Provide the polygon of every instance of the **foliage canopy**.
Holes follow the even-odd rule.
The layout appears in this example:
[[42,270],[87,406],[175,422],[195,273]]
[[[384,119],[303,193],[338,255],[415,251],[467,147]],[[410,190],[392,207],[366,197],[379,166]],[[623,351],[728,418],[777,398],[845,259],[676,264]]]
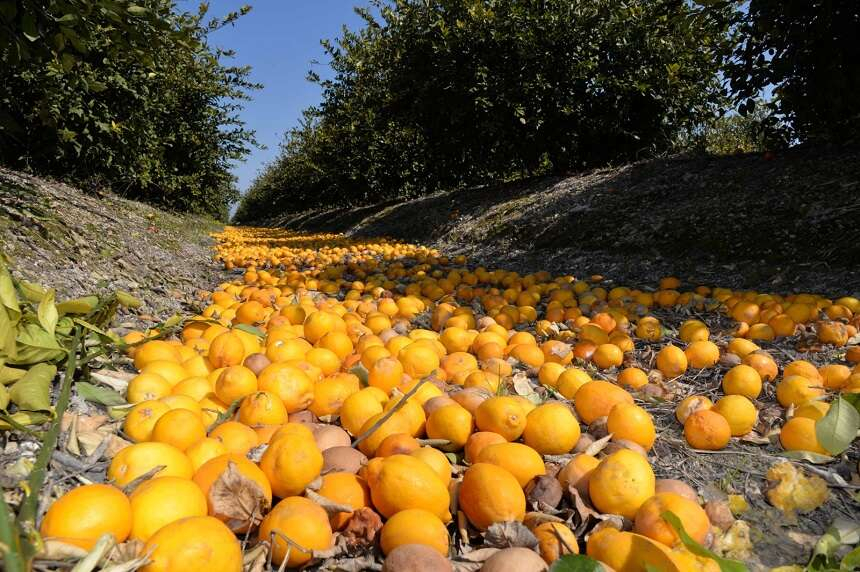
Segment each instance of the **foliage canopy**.
[[213,19],[208,18],[205,3],[196,14],[180,12],[171,0],[148,0],[135,3],[125,0],[0,0],[0,163],[69,180],[85,186],[107,186],[121,195],[152,202],[169,208],[226,217],[229,204],[239,198],[229,166],[246,155],[255,138],[238,117],[241,102],[256,86],[248,80],[249,68],[227,65],[222,60],[234,54],[215,49],[207,43],[208,33],[233,22],[250,8]]

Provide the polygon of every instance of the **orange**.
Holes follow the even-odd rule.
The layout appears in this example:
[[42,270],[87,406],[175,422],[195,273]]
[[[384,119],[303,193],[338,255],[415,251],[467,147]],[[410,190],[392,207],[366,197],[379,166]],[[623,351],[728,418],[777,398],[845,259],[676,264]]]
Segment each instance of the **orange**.
[[678,543],[680,539],[672,526],[661,517],[664,512],[671,512],[680,519],[685,531],[698,543],[703,544],[710,530],[710,521],[705,511],[696,502],[675,493],[659,493],[646,500],[635,514],[634,532],[648,537],[670,547]]
[[713,407],[713,404],[709,398],[699,395],[692,395],[683,399],[678,405],[675,410],[676,419],[682,424],[684,424],[689,415],[698,410],[703,409],[709,409]]
[[211,341],[207,358],[214,368],[220,368],[240,365],[245,357],[245,346],[241,338],[232,332],[227,331],[218,335]]
[[689,415],[684,424],[684,436],[690,446],[696,449],[711,450],[718,450],[726,447],[731,437],[731,427],[726,418],[711,409],[700,409]]
[[546,469],[541,455],[529,446],[519,443],[501,443],[489,445],[483,448],[476,459],[476,463],[488,463],[502,467],[512,474],[517,480],[521,487],[525,487],[534,477],[545,474]]
[[444,522],[450,521],[451,517],[448,509],[450,500],[448,490],[431,467],[421,460],[410,455],[394,455],[380,459],[374,470],[367,471],[367,481],[370,488],[373,504],[383,516],[389,518],[400,511],[412,508],[419,508],[429,511]]
[[427,417],[426,426],[427,436],[432,439],[444,439],[452,442],[443,449],[450,451],[460,451],[465,445],[474,428],[474,421],[472,415],[469,411],[457,404],[442,407],[434,411]]
[[557,474],[557,478],[562,487],[562,491],[566,491],[573,487],[577,489],[582,497],[587,498],[589,482],[590,477],[594,469],[599,465],[600,461],[595,457],[588,454],[582,453],[574,456]]
[[[324,497],[339,504],[351,506],[353,510],[370,506],[371,502],[369,489],[364,479],[354,474],[346,472],[334,472],[323,475],[321,487],[317,492]],[[338,512],[330,516],[330,521],[333,529],[338,530],[344,527],[352,515],[352,512]]]
[[220,520],[207,516],[183,518],[164,526],[151,536],[141,550],[141,554],[149,554],[150,563],[139,570],[143,572],[172,572],[178,570],[205,570],[209,572],[239,572],[242,568],[243,558],[239,541],[229,529]]
[[184,452],[191,462],[193,470],[195,471],[206,462],[213,458],[227,453],[228,451],[221,441],[211,437],[207,437],[188,447]]
[[712,410],[725,417],[729,423],[732,436],[741,436],[751,432],[757,421],[758,413],[753,403],[747,398],[741,395],[728,395],[717,401]]
[[177,477],[157,477],[144,482],[135,489],[129,497],[133,517],[130,538],[145,542],[157,531],[164,526],[182,518],[207,515],[207,501],[205,495],[195,483],[186,479]]
[[412,451],[408,454],[425,462],[432,469],[447,488],[450,482],[452,469],[451,464],[446,455],[439,450],[429,446],[424,446]]
[[170,410],[168,406],[159,401],[146,400],[138,403],[131,408],[123,423],[123,432],[136,442],[148,441],[151,438],[154,427],[159,418]]
[[132,509],[129,501],[121,491],[113,486],[102,484],[90,484],[76,487],[52,503],[41,524],[40,531],[43,537],[49,538],[90,550],[102,534],[112,534],[118,543],[125,541],[131,531],[132,523]]
[[688,365],[688,360],[686,354],[681,349],[676,346],[670,344],[665,346],[657,353],[656,360],[656,366],[666,378],[675,378],[681,376],[686,372]]
[[235,421],[227,421],[222,423],[210,431],[209,437],[216,439],[223,444],[228,452],[244,456],[253,448],[259,444],[258,438],[256,433],[253,429],[242,423]]
[[579,439],[581,432],[577,419],[566,405],[558,402],[549,402],[541,405],[532,410],[527,416],[526,426],[523,435],[524,443],[542,455],[556,455],[565,454],[571,451]]
[[381,442],[375,453],[375,457],[385,457],[397,454],[409,454],[421,447],[420,443],[411,435],[404,433],[396,433],[388,436]]
[[177,395],[185,395],[197,401],[203,399],[212,392],[214,388],[206,377],[188,377],[174,386],[170,394]]
[[199,414],[183,409],[174,409],[163,414],[155,424],[151,436],[151,440],[172,445],[181,451],[185,451],[190,446],[206,437],[206,430]]
[[194,399],[186,395],[175,395],[173,394],[159,399],[160,403],[167,405],[170,410],[179,409],[184,409],[202,416],[202,406]]
[[820,397],[824,395],[825,391],[822,386],[823,382],[817,379],[813,380],[800,375],[787,375],[777,384],[776,391],[777,399],[782,406],[787,408],[791,405],[798,406],[812,399]]
[[345,399],[362,388],[359,379],[355,374],[341,372],[327,377],[318,382],[314,388],[314,398],[308,409],[319,417],[338,414]]
[[596,350],[592,356],[592,360],[596,366],[602,369],[607,369],[613,367],[617,367],[621,365],[623,361],[623,352],[619,347],[611,343],[605,343],[597,346]]
[[387,395],[382,391],[375,387],[367,387],[351,395],[344,400],[340,410],[340,421],[342,426],[355,437],[359,434],[364,423],[370,418],[383,412],[383,405],[388,399]]
[[723,391],[728,395],[742,395],[751,399],[756,399],[761,392],[762,386],[762,380],[757,370],[750,366],[742,364],[740,364],[731,368],[724,376],[722,382]]
[[480,431],[472,434],[467,441],[465,448],[465,459],[467,463],[475,463],[478,456],[483,449],[488,446],[494,444],[507,442],[506,438],[497,433],[486,431]]
[[268,425],[279,425],[286,422],[288,415],[283,403],[279,397],[271,392],[263,391],[258,391],[243,398],[238,411],[238,420],[242,423],[249,426]]
[[575,535],[571,529],[564,524],[556,522],[544,522],[533,528],[532,532],[538,540],[538,550],[541,556],[547,564],[551,564],[562,556],[569,554],[579,554],[579,547]]
[[253,393],[258,390],[258,382],[257,377],[252,370],[244,366],[238,365],[234,365],[228,367],[222,371],[215,384],[215,394],[221,401],[227,404],[231,404],[235,401]]
[[843,388],[847,383],[851,375],[851,371],[847,366],[840,364],[829,364],[820,368],[819,371],[824,387],[831,390],[838,390]]
[[185,454],[174,446],[165,443],[151,442],[146,442],[125,447],[116,454],[110,464],[106,475],[115,485],[123,487],[135,479],[146,474],[160,465],[165,467],[152,476],[175,476],[190,479],[193,473],[191,462]]
[[621,386],[632,388],[633,390],[643,387],[649,383],[648,376],[642,369],[635,367],[629,367],[624,369],[618,374],[617,381]]
[[[240,532],[246,531],[253,521],[258,522],[272,504],[272,489],[263,471],[255,464],[243,456],[231,452],[211,459],[202,465],[193,475],[193,481],[203,492],[207,501],[209,514],[227,523],[232,530]],[[235,471],[252,486],[256,496],[248,496],[257,500],[257,507],[243,506],[243,511],[259,510],[252,515],[242,514],[241,518],[234,514],[219,513],[213,499],[211,492],[213,485],[222,478],[229,469]],[[232,492],[236,489],[229,488],[227,492]]]
[[698,340],[691,343],[684,351],[686,357],[690,366],[696,369],[713,367],[719,361],[720,355],[720,351],[717,345],[707,340]]
[[[413,431],[413,422],[405,411],[411,402],[407,402],[406,406],[385,419],[370,435],[359,443],[359,448],[363,453],[369,457],[374,456],[377,449],[389,435],[404,433],[412,435]],[[387,416],[387,412],[383,412],[375,415],[366,420],[356,435],[358,437],[368,433],[373,426]],[[423,412],[419,407],[414,411],[421,411],[423,416]]]
[[429,346],[418,342],[415,342],[403,348],[396,354],[403,367],[405,373],[415,379],[419,379],[424,377],[429,374],[440,366],[440,358],[437,352]]
[[574,404],[577,415],[584,423],[589,424],[601,417],[608,416],[612,408],[618,403],[633,403],[633,396],[621,387],[606,381],[597,380],[584,384],[576,393]]
[[259,389],[272,393],[280,398],[287,412],[294,413],[308,408],[314,399],[314,383],[306,373],[297,367],[284,363],[273,363],[265,368],[260,374],[258,380]]
[[743,359],[743,364],[750,366],[758,372],[763,381],[773,381],[778,375],[778,366],[772,357],[766,353],[762,352],[754,352],[746,355]]
[[677,565],[672,554],[666,546],[647,537],[629,532],[623,532],[611,527],[605,527],[591,534],[588,539],[586,547],[586,554],[618,572],[643,572],[650,569],[666,572],[688,572],[696,569]]
[[161,360],[157,360],[148,363],[141,371],[142,374],[154,374],[158,375],[164,379],[173,387],[181,381],[188,377],[188,373],[182,365],[175,361]]
[[298,435],[286,435],[279,438],[274,437],[265,451],[260,461],[260,467],[270,482],[272,490],[276,496],[284,498],[302,493],[309,483],[318,477],[323,467],[323,459],[322,454],[314,441]]
[[504,468],[488,463],[476,463],[466,470],[459,489],[458,498],[459,505],[471,523],[481,530],[485,530],[495,523],[511,521],[522,521],[525,515],[526,505],[525,495],[516,478]]
[[779,434],[780,442],[785,450],[790,451],[808,451],[825,455],[831,455],[828,451],[822,447],[817,438],[815,426],[815,420],[805,417],[794,417],[784,424]]
[[647,460],[640,454],[627,449],[621,449],[605,457],[589,476],[589,494],[592,502],[597,509],[604,513],[618,514],[632,519],[642,504],[655,494],[655,479],[653,471]]
[[311,559],[312,554],[303,551],[288,543],[284,537],[288,538],[305,549],[321,551],[328,549],[334,540],[327,512],[318,505],[303,497],[292,496],[281,500],[264,519],[259,528],[259,538],[272,542],[272,560],[278,566],[286,560],[286,568],[300,567]]
[[179,353],[175,346],[163,340],[152,340],[135,347],[134,356],[134,366],[139,371],[143,369],[148,363],[156,361],[166,361],[179,362],[181,361]]
[[573,367],[565,370],[559,377],[557,381],[557,390],[566,398],[572,400],[579,389],[587,383],[593,380],[587,372],[579,368]]
[[382,552],[386,555],[399,546],[419,544],[431,547],[445,557],[448,555],[449,539],[445,524],[434,514],[426,510],[420,509],[406,509],[396,513],[384,524],[380,532],[380,545]]
[[138,403],[143,401],[156,400],[167,395],[171,395],[172,385],[160,375],[155,373],[141,373],[130,380],[127,389],[127,399],[129,403]]
[[643,447],[646,451],[651,449],[656,438],[656,432],[651,415],[641,407],[634,404],[621,402],[615,405],[610,412],[607,421],[607,430],[613,435],[613,439],[617,440],[621,439],[631,441]]
[[514,441],[522,435],[526,426],[526,414],[520,402],[512,397],[503,396],[489,398],[482,402],[475,412],[476,425],[482,431],[490,431],[501,435],[509,441]]

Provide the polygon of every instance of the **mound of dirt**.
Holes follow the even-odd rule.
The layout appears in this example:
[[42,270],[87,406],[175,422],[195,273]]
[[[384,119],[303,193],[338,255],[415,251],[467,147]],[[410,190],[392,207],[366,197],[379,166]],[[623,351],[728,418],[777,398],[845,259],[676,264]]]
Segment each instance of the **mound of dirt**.
[[836,295],[856,293],[860,288],[860,146],[837,148],[794,148],[773,158],[750,154],[727,157],[673,157],[656,159],[564,177],[555,177],[449,192],[411,200],[274,217],[263,222],[299,230],[334,231],[360,236],[389,236],[435,246],[453,254],[467,254],[471,262],[529,272],[542,269],[578,275],[600,274],[627,284],[652,284],[661,276],[674,274],[691,282],[782,291],[808,290]]
[[56,289],[58,299],[72,298],[91,293],[120,289],[132,293],[145,303],[135,312],[133,321],[150,322],[181,311],[187,312],[203,301],[200,286],[216,286],[223,278],[221,271],[212,261],[210,232],[221,229],[219,224],[205,218],[174,215],[146,205],[104,193],[88,194],[70,186],[0,168],[0,248],[11,260],[13,275]]

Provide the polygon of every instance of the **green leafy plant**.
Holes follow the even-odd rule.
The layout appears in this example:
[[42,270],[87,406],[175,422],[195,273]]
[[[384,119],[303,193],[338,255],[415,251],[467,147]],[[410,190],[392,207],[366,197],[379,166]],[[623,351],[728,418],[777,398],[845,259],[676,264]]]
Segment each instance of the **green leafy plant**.
[[661,516],[675,531],[678,535],[682,543],[689,551],[698,556],[714,560],[720,568],[721,572],[749,572],[749,569],[743,563],[721,557],[703,546],[691,537],[685,530],[679,517],[670,511],[665,511]]
[[857,436],[860,425],[860,394],[845,394],[836,398],[831,404],[826,415],[817,421],[815,425],[817,439],[821,446],[833,455],[838,455],[847,449]]

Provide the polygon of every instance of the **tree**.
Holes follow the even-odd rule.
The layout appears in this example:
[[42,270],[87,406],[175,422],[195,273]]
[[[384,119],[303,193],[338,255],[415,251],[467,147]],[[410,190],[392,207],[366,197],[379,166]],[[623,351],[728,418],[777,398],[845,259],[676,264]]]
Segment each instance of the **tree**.
[[704,5],[703,12],[731,9],[735,47],[727,60],[724,72],[740,112],[746,114],[755,110],[757,97],[766,89],[772,89],[774,97],[768,108],[776,120],[784,126],[786,140],[800,141],[825,141],[839,143],[856,140],[860,132],[860,45],[860,7],[855,0],[711,0],[698,2]]
[[307,125],[289,134],[281,156],[257,178],[239,213],[242,221],[259,214],[259,205],[279,204],[292,211],[322,204],[364,203],[387,198],[413,196],[490,181],[551,172],[563,172],[628,160],[670,148],[678,133],[715,115],[724,96],[717,74],[727,38],[727,17],[691,17],[691,6],[684,0],[484,0],[376,0],[372,9],[358,9],[366,25],[358,31],[345,30],[336,42],[324,42],[334,77],[322,82],[323,102],[309,111]]
[[136,4],[123,0],[1,0],[0,5],[0,37],[7,45],[0,53],[0,161],[7,165],[57,177],[86,186],[106,186],[120,194],[179,210],[206,213],[223,218],[238,195],[230,169],[232,162],[243,158],[255,143],[253,133],[246,130],[238,115],[240,104],[256,86],[248,80],[249,68],[226,65],[223,60],[234,55],[208,46],[207,34],[233,22],[250,9],[246,7],[223,18],[208,19],[205,3],[196,14],[179,12],[170,0],[149,0]]

